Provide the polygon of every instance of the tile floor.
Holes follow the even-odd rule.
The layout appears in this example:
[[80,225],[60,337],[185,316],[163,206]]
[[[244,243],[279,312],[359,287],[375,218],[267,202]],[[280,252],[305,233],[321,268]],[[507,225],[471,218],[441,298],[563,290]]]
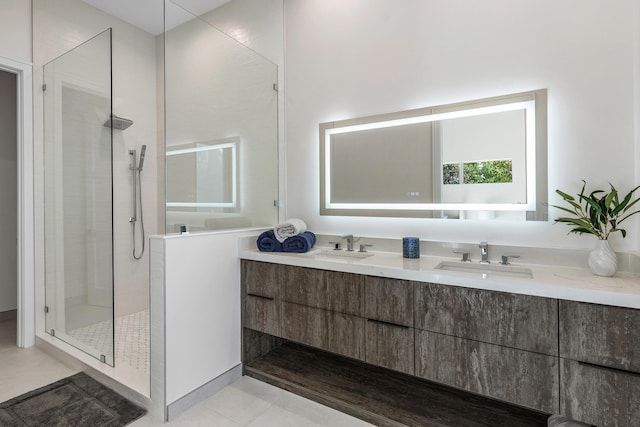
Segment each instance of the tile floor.
[[[148,376],[149,370],[149,356],[150,352],[149,339],[149,309],[119,317],[115,319],[115,348],[116,366],[126,364]],[[103,354],[113,354],[114,334],[113,322],[110,320],[90,324],[74,330],[67,330],[67,334]]]
[[[240,426],[261,427],[310,427],[323,426],[350,427],[371,426],[369,424],[324,406],[248,377],[243,377],[210,398],[193,407],[166,425],[175,426],[205,426],[236,427]],[[52,358],[38,348],[18,349],[15,344],[16,321],[2,321],[0,325],[0,402],[53,382],[77,372]],[[148,416],[129,424],[134,427],[144,427],[165,425]]]

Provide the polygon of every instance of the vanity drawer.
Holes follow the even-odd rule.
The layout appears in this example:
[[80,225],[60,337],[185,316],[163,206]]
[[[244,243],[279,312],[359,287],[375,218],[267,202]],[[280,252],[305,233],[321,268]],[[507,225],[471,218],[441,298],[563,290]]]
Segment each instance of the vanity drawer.
[[576,361],[561,358],[561,389],[560,412],[569,417],[590,424],[601,426],[634,427],[640,426],[640,405],[638,400],[640,396],[640,375],[584,364]]
[[272,298],[259,296],[249,294],[245,296],[244,307],[243,326],[253,330],[276,336],[280,336],[280,308],[279,310],[280,301],[276,300]]
[[412,327],[414,318],[413,309],[413,283],[409,281],[369,276],[366,276],[364,284],[365,316],[366,318]]
[[426,283],[416,283],[415,302],[416,323],[415,328],[529,351],[558,356],[558,309],[557,300],[546,298]]
[[565,301],[560,301],[560,355],[565,358],[632,371],[640,372],[640,310],[577,302]]
[[416,375],[423,378],[520,405],[550,413],[557,413],[559,397],[558,358],[546,355],[425,331],[416,330]]
[[376,321],[369,319],[365,325],[365,362],[412,375],[414,374],[414,329],[406,326],[402,326]]
[[357,359],[364,360],[364,322],[363,318],[287,302],[282,302],[282,337],[286,339]]
[[278,264],[246,260],[242,260],[241,267],[242,280],[244,292],[270,298],[280,298],[280,271],[283,267]]
[[363,310],[363,276],[355,274],[291,266],[282,266],[283,300],[289,302],[330,310],[357,316],[362,316]]

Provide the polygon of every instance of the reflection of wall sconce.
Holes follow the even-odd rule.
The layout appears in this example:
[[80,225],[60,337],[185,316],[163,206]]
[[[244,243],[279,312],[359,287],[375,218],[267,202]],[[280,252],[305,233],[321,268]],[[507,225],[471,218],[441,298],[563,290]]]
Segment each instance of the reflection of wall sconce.
[[210,208],[234,208],[237,206],[237,138],[232,138],[236,141],[224,143],[208,145],[202,145],[195,147],[172,150],[166,152],[166,157],[181,155],[204,153],[210,152],[216,150],[220,150],[223,155],[230,156],[231,171],[232,172],[220,178],[224,180],[230,180],[230,182],[223,181],[230,187],[231,200],[215,200],[191,202],[171,202],[167,201],[166,207],[193,207],[197,208],[201,207]]

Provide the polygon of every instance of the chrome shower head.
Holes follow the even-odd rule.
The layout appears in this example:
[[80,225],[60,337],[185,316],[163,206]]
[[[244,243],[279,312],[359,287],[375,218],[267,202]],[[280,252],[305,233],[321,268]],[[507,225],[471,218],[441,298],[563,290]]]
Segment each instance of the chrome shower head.
[[125,130],[133,124],[133,121],[131,120],[119,117],[114,114],[112,114],[110,118],[105,121],[104,126],[105,127],[111,128],[115,130]]

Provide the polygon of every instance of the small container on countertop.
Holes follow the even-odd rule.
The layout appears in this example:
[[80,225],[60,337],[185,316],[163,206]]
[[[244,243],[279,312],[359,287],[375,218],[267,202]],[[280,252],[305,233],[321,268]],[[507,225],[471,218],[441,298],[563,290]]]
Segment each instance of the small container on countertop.
[[420,241],[418,237],[403,237],[402,241],[403,257],[406,258],[420,258]]

